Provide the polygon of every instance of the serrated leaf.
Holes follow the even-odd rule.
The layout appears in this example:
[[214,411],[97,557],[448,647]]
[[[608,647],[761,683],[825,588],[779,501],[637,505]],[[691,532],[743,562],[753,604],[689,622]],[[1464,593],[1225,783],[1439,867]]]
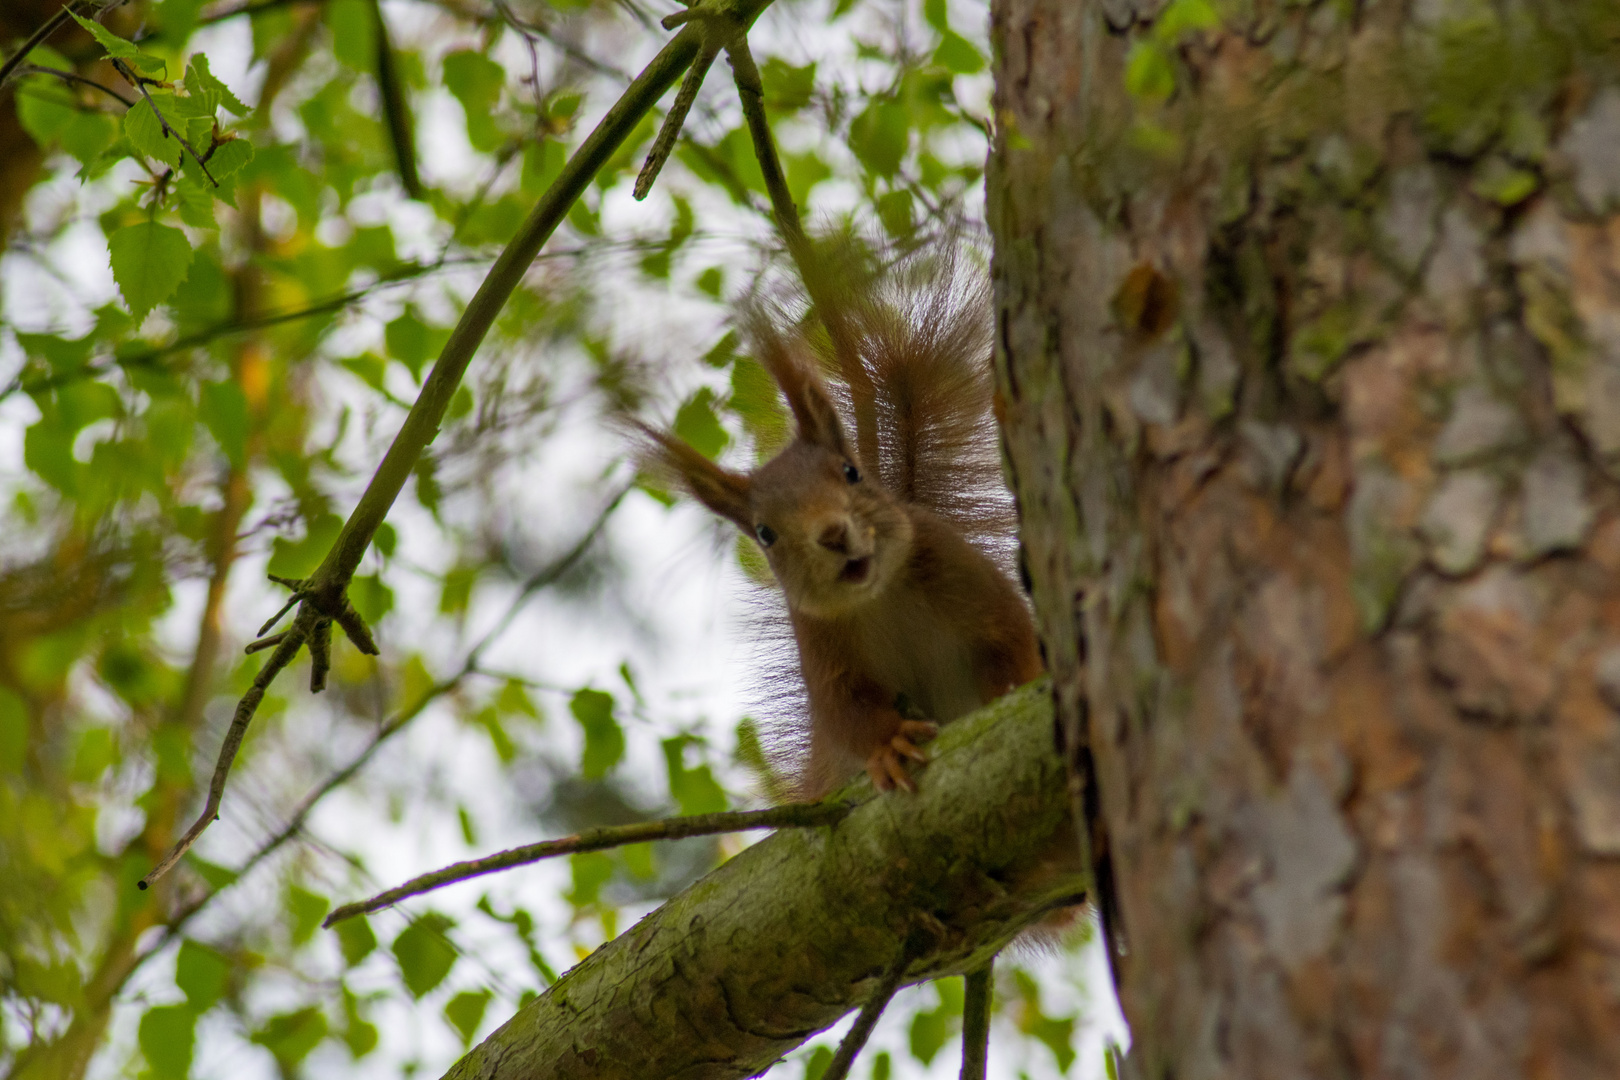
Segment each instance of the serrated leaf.
[[80,16],[69,8],[67,13],[100,44],[108,57],[133,61],[142,54],[135,44],[113,33],[99,23]]
[[214,211],[214,197],[211,190],[207,190],[188,183],[176,185],[177,207],[182,221],[193,228],[210,229],[218,227]]
[[194,95],[207,98],[210,102],[210,112],[214,106],[221,106],[234,115],[243,117],[250,110],[230,90],[227,86],[212,73],[206,55],[195,52],[190,59],[185,81],[188,91]]
[[392,947],[407,989],[415,999],[419,999],[440,984],[449,973],[457,958],[454,950],[443,936],[452,924],[448,918],[434,913],[429,913],[410,925],[397,936]]
[[624,753],[625,741],[622,730],[614,716],[615,700],[611,694],[593,689],[581,689],[574,694],[570,701],[570,711],[582,728],[584,735],[581,771],[586,780],[600,779],[619,762]]
[[124,119],[124,133],[138,153],[171,167],[177,167],[184,151],[178,139],[165,132],[163,124],[153,107],[164,109],[173,96],[154,92],[149,102],[145,97],[127,112]]
[[190,938],[182,942],[177,958],[176,984],[185,994],[192,1009],[199,1014],[206,1011],[223,996],[227,983],[230,967],[229,961],[218,952]]

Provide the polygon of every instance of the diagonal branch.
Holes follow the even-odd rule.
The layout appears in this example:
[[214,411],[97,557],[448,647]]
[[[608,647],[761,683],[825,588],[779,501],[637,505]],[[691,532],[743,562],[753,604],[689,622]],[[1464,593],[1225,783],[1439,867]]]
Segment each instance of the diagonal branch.
[[838,1049],[822,1075],[822,1080],[845,1080],[859,1052],[863,1048],[876,1024],[900,985],[910,964],[924,951],[925,945],[921,935],[913,933],[905,939],[895,960],[863,1005],[856,1021],[839,1045]]
[[[653,59],[580,146],[499,257],[462,314],[400,430],[321,565],[301,586],[302,604],[294,628],[304,626],[304,635],[292,634],[279,643],[266,670],[272,679],[304,643],[314,639],[317,627],[338,620],[355,644],[363,649],[370,643],[369,633],[346,599],[346,590],[374,536],[425,449],[432,442],[471,359],[499,313],[552,233],[597,173],[666,90],[688,68],[704,47],[705,35],[695,26],[683,28]],[[772,0],[711,0],[714,15],[703,24],[719,19],[744,31]],[[143,882],[148,884],[174,865],[212,820],[220,801],[210,792],[210,809]],[[262,689],[243,698],[236,715],[244,732],[263,693]],[[216,768],[216,782],[221,791],[235,751],[228,738]],[[312,687],[319,689],[325,678],[317,655],[312,666]]]
[[782,830],[741,852],[584,960],[454,1066],[446,1076],[460,1080],[552,1080],[567,1077],[751,1077],[873,995],[873,956],[885,965],[914,934],[923,948],[897,982],[907,984],[977,969],[1024,927],[1055,907],[1079,903],[1087,882],[1078,865],[1064,792],[1064,766],[1053,749],[1051,684],[1044,679],[946,727],[932,747],[934,758],[915,795],[875,794],[864,777],[840,793],[857,804],[836,827]]
[[588,829],[571,836],[521,846],[478,859],[460,862],[417,877],[367,899],[338,907],[323,922],[324,927],[390,906],[402,900],[462,881],[564,855],[604,850],[635,843],[787,827],[804,828],[834,825],[848,814],[851,806],[838,802],[789,804],[755,811],[731,811]]
[[739,98],[779,231],[832,344],[842,376],[849,387],[855,422],[857,454],[866,468],[875,469],[879,460],[877,429],[876,391],[871,375],[861,357],[857,335],[849,319],[846,298],[837,296],[826,271],[818,265],[817,255],[803,229],[798,209],[793,201],[764,108],[762,79],[745,38],[739,38],[726,46]]
[[77,9],[93,9],[98,18],[127,2],[127,0],[109,0],[105,5],[98,7],[89,0],[69,0],[61,9],[37,29],[13,54],[0,64],[0,88],[4,87],[9,80],[15,75],[20,64],[36,47],[42,44],[71,19],[71,15]]

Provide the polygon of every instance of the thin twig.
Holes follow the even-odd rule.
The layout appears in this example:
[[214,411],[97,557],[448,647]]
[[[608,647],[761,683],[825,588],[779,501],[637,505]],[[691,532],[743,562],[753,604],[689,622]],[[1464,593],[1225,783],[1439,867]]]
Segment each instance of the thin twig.
[[127,108],[134,106],[135,100],[126,97],[115,90],[97,81],[77,74],[73,72],[37,64],[22,64],[16,70],[16,75],[21,76],[32,74],[49,75],[69,83],[83,85],[101,92],[117,100]]
[[588,829],[572,836],[518,847],[481,858],[462,862],[420,876],[370,898],[338,907],[322,923],[327,928],[341,921],[387,907],[402,900],[452,884],[561,855],[595,851],[642,842],[786,827],[816,827],[834,825],[848,814],[852,806],[841,802],[792,804],[755,811],[734,811]]
[[[9,57],[0,66],[0,88],[4,86],[12,77],[20,63],[37,47],[42,44],[58,29],[69,21],[71,12],[84,4],[85,0],[69,0],[59,11],[43,24]],[[128,1],[126,0],[111,0],[106,6],[95,10],[98,17]]]
[[739,37],[726,46],[742,108],[779,230],[800,277],[829,336],[842,375],[849,387],[855,422],[857,455],[868,469],[875,469],[879,460],[877,430],[876,391],[870,373],[861,358],[856,336],[841,298],[833,296],[826,274],[817,266],[816,254],[804,231],[797,208],[792,199],[764,108],[762,79],[745,37]]
[[[651,147],[633,189],[634,198],[640,200],[645,198],[673,149],[703,81],[719,50],[706,41],[703,47],[686,72],[679,90]],[[681,15],[690,15],[693,9],[688,10]]]
[[239,702],[219,753],[204,809],[197,819],[163,859],[137,883],[142,891],[162,877],[182,858],[217,816],[229,773],[252,718],[270,683],[295,657],[313,621],[313,609],[305,608],[255,678],[248,691]]
[[993,957],[980,968],[966,974],[963,1016],[963,1054],[960,1080],[986,1080],[992,993]]
[[[629,489],[624,487],[608,502],[576,543],[560,556],[531,576],[499,620],[469,651],[460,670],[430,687],[406,709],[381,725],[364,748],[343,767],[328,776],[305,796],[281,830],[258,848],[236,872],[240,878],[301,831],[309,815],[326,796],[353,777],[370,762],[384,742],[399,732],[436,700],[455,689],[468,676],[477,671],[479,657],[507,628],[523,605],[534,593],[558,580],[572,569],[590,548]],[[208,895],[195,906],[199,908],[216,892]]]
[[382,101],[385,124],[396,159],[396,165],[403,189],[411,199],[422,200],[424,193],[418,173],[414,129],[408,97],[396,63],[387,23],[382,12],[380,0],[370,0],[376,40],[375,73]]
[[114,67],[141,95],[159,121],[163,135],[167,137],[173,136],[185,152],[189,153],[210,183],[217,188],[219,185],[208,170],[204,159],[181,133],[171,126],[146,89],[146,84],[152,81],[135,73],[121,60],[115,57],[110,59]]
[[832,1060],[821,1076],[821,1080],[845,1080],[858,1054],[867,1041],[878,1020],[901,983],[910,964],[922,951],[919,935],[911,935],[903,942],[898,956],[863,1006],[854,1024],[840,1044]]

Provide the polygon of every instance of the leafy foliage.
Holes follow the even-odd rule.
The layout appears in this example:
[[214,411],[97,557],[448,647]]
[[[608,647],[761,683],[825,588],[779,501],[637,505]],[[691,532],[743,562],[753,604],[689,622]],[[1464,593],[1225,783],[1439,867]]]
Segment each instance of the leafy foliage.
[[[676,582],[718,582],[699,543],[707,521],[651,489],[612,501],[636,470],[603,419],[629,411],[662,418],[709,456],[748,456],[781,440],[783,415],[768,379],[725,326],[730,308],[775,262],[765,189],[724,64],[717,66],[651,199],[635,205],[628,189],[657,124],[649,119],[601,171],[508,304],[348,592],[383,644],[376,661],[337,644],[327,693],[311,698],[296,670],[273,684],[247,736],[219,821],[177,872],[146,893],[134,886],[195,812],[229,713],[264,661],[240,651],[284,597],[263,575],[302,578],[322,561],[490,263],[662,35],[610,0],[294,4],[138,0],[69,24],[30,53],[0,97],[0,193],[0,892],[0,1074],[22,1076],[47,1056],[152,1077],[190,1077],[229,1054],[285,1076],[438,1069],[637,912],[696,879],[736,846],[704,839],[593,854],[442,893],[442,914],[415,909],[319,928],[331,906],[401,874],[558,831],[751,804],[778,790],[755,724],[704,678],[717,650],[681,609]],[[782,0],[752,35],[791,190],[811,221],[850,221],[899,245],[923,241],[977,208],[988,102],[983,8],[917,0]],[[873,1055],[873,1076],[941,1056],[958,1022],[942,988]],[[1056,1027],[1014,1023],[1055,1050]]]

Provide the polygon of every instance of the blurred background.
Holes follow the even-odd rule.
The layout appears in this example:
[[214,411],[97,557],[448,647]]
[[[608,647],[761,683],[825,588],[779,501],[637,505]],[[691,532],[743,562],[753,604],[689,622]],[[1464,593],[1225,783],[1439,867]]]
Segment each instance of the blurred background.
[[[228,0],[122,4],[104,24],[163,62],[166,81],[205,70],[170,107],[210,95],[218,111],[186,121],[204,144],[248,143],[214,159],[222,187],[208,190],[173,144],[138,130],[139,95],[85,30],[70,25],[33,50],[0,91],[0,926],[0,1076],[435,1076],[569,966],[750,841],[700,839],[577,856],[464,883],[328,932],[317,928],[329,909],[446,863],[589,826],[768,804],[772,715],[758,714],[757,569],[727,526],[638,479],[616,416],[628,411],[674,428],[702,451],[744,468],[778,415],[773,391],[727,325],[732,303],[780,267],[778,246],[727,66],[718,62],[652,195],[638,203],[629,191],[661,114],[648,120],[569,215],[504,311],[350,591],[382,647],[375,659],[338,640],[328,691],[309,694],[306,656],[271,687],[237,761],[220,818],[177,872],[149,893],[133,885],[196,813],[232,708],[264,660],[241,650],[286,597],[265,575],[304,576],[327,552],[470,294],[574,147],[668,36],[656,22],[676,7],[637,0]],[[750,35],[792,189],[813,226],[852,225],[900,251],[980,222],[990,94],[985,7],[942,0],[778,0]],[[1065,946],[998,964],[992,1076],[1101,1077],[1123,1033],[1102,957],[1083,926]],[[961,980],[900,994],[854,1072],[860,1077],[956,1076]],[[192,254],[141,263],[119,245],[154,222],[182,232]],[[6,58],[57,6],[26,0],[0,14]],[[817,1038],[768,1075],[815,1078],[843,1027]]]

